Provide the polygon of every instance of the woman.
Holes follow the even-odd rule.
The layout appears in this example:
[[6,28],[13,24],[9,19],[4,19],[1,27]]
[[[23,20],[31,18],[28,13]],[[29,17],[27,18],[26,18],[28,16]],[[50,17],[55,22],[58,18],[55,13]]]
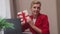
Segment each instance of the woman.
[[32,1],[31,5],[31,9],[30,7],[32,14],[30,17],[32,19],[29,20],[28,18],[28,21],[22,25],[22,29],[23,31],[28,28],[29,28],[32,33],[33,34],[50,34],[49,31],[49,24],[47,15],[42,14],[40,13],[41,7],[41,3],[38,1]]

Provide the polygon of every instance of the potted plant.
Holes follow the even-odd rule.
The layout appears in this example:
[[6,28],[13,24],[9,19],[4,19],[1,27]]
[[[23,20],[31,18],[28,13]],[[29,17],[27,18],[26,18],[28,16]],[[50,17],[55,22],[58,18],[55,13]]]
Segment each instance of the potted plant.
[[0,17],[0,34],[4,34],[4,29],[6,28],[10,28],[14,29],[14,24],[6,21],[5,19]]

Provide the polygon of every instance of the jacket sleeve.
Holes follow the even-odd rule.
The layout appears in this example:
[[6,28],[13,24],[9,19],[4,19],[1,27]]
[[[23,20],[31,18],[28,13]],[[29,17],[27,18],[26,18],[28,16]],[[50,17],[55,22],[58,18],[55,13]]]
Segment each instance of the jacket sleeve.
[[49,26],[48,17],[46,16],[45,15],[42,21],[42,34],[50,34],[49,31]]

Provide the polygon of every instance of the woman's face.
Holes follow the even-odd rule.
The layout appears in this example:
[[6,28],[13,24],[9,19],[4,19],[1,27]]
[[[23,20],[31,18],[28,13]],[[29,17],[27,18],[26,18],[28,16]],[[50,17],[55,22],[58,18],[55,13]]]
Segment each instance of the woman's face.
[[38,15],[40,11],[41,7],[40,4],[33,4],[31,8],[31,11],[33,15]]

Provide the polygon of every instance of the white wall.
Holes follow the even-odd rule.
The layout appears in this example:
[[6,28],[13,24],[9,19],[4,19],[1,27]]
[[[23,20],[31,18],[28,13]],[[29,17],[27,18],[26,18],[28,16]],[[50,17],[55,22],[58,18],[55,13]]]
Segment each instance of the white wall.
[[[57,20],[57,8],[56,1],[58,0],[38,0],[41,1],[42,5],[41,13],[44,13],[48,15],[50,28],[50,33],[53,34],[58,34],[58,27],[57,23],[58,25]],[[32,0],[16,0],[20,3],[18,7],[20,8],[18,9],[17,10],[21,11],[25,9],[29,9],[30,5],[30,4]],[[20,9],[21,10],[19,10],[19,9]]]
[[0,16],[4,18],[11,18],[10,11],[10,0],[0,0]]

